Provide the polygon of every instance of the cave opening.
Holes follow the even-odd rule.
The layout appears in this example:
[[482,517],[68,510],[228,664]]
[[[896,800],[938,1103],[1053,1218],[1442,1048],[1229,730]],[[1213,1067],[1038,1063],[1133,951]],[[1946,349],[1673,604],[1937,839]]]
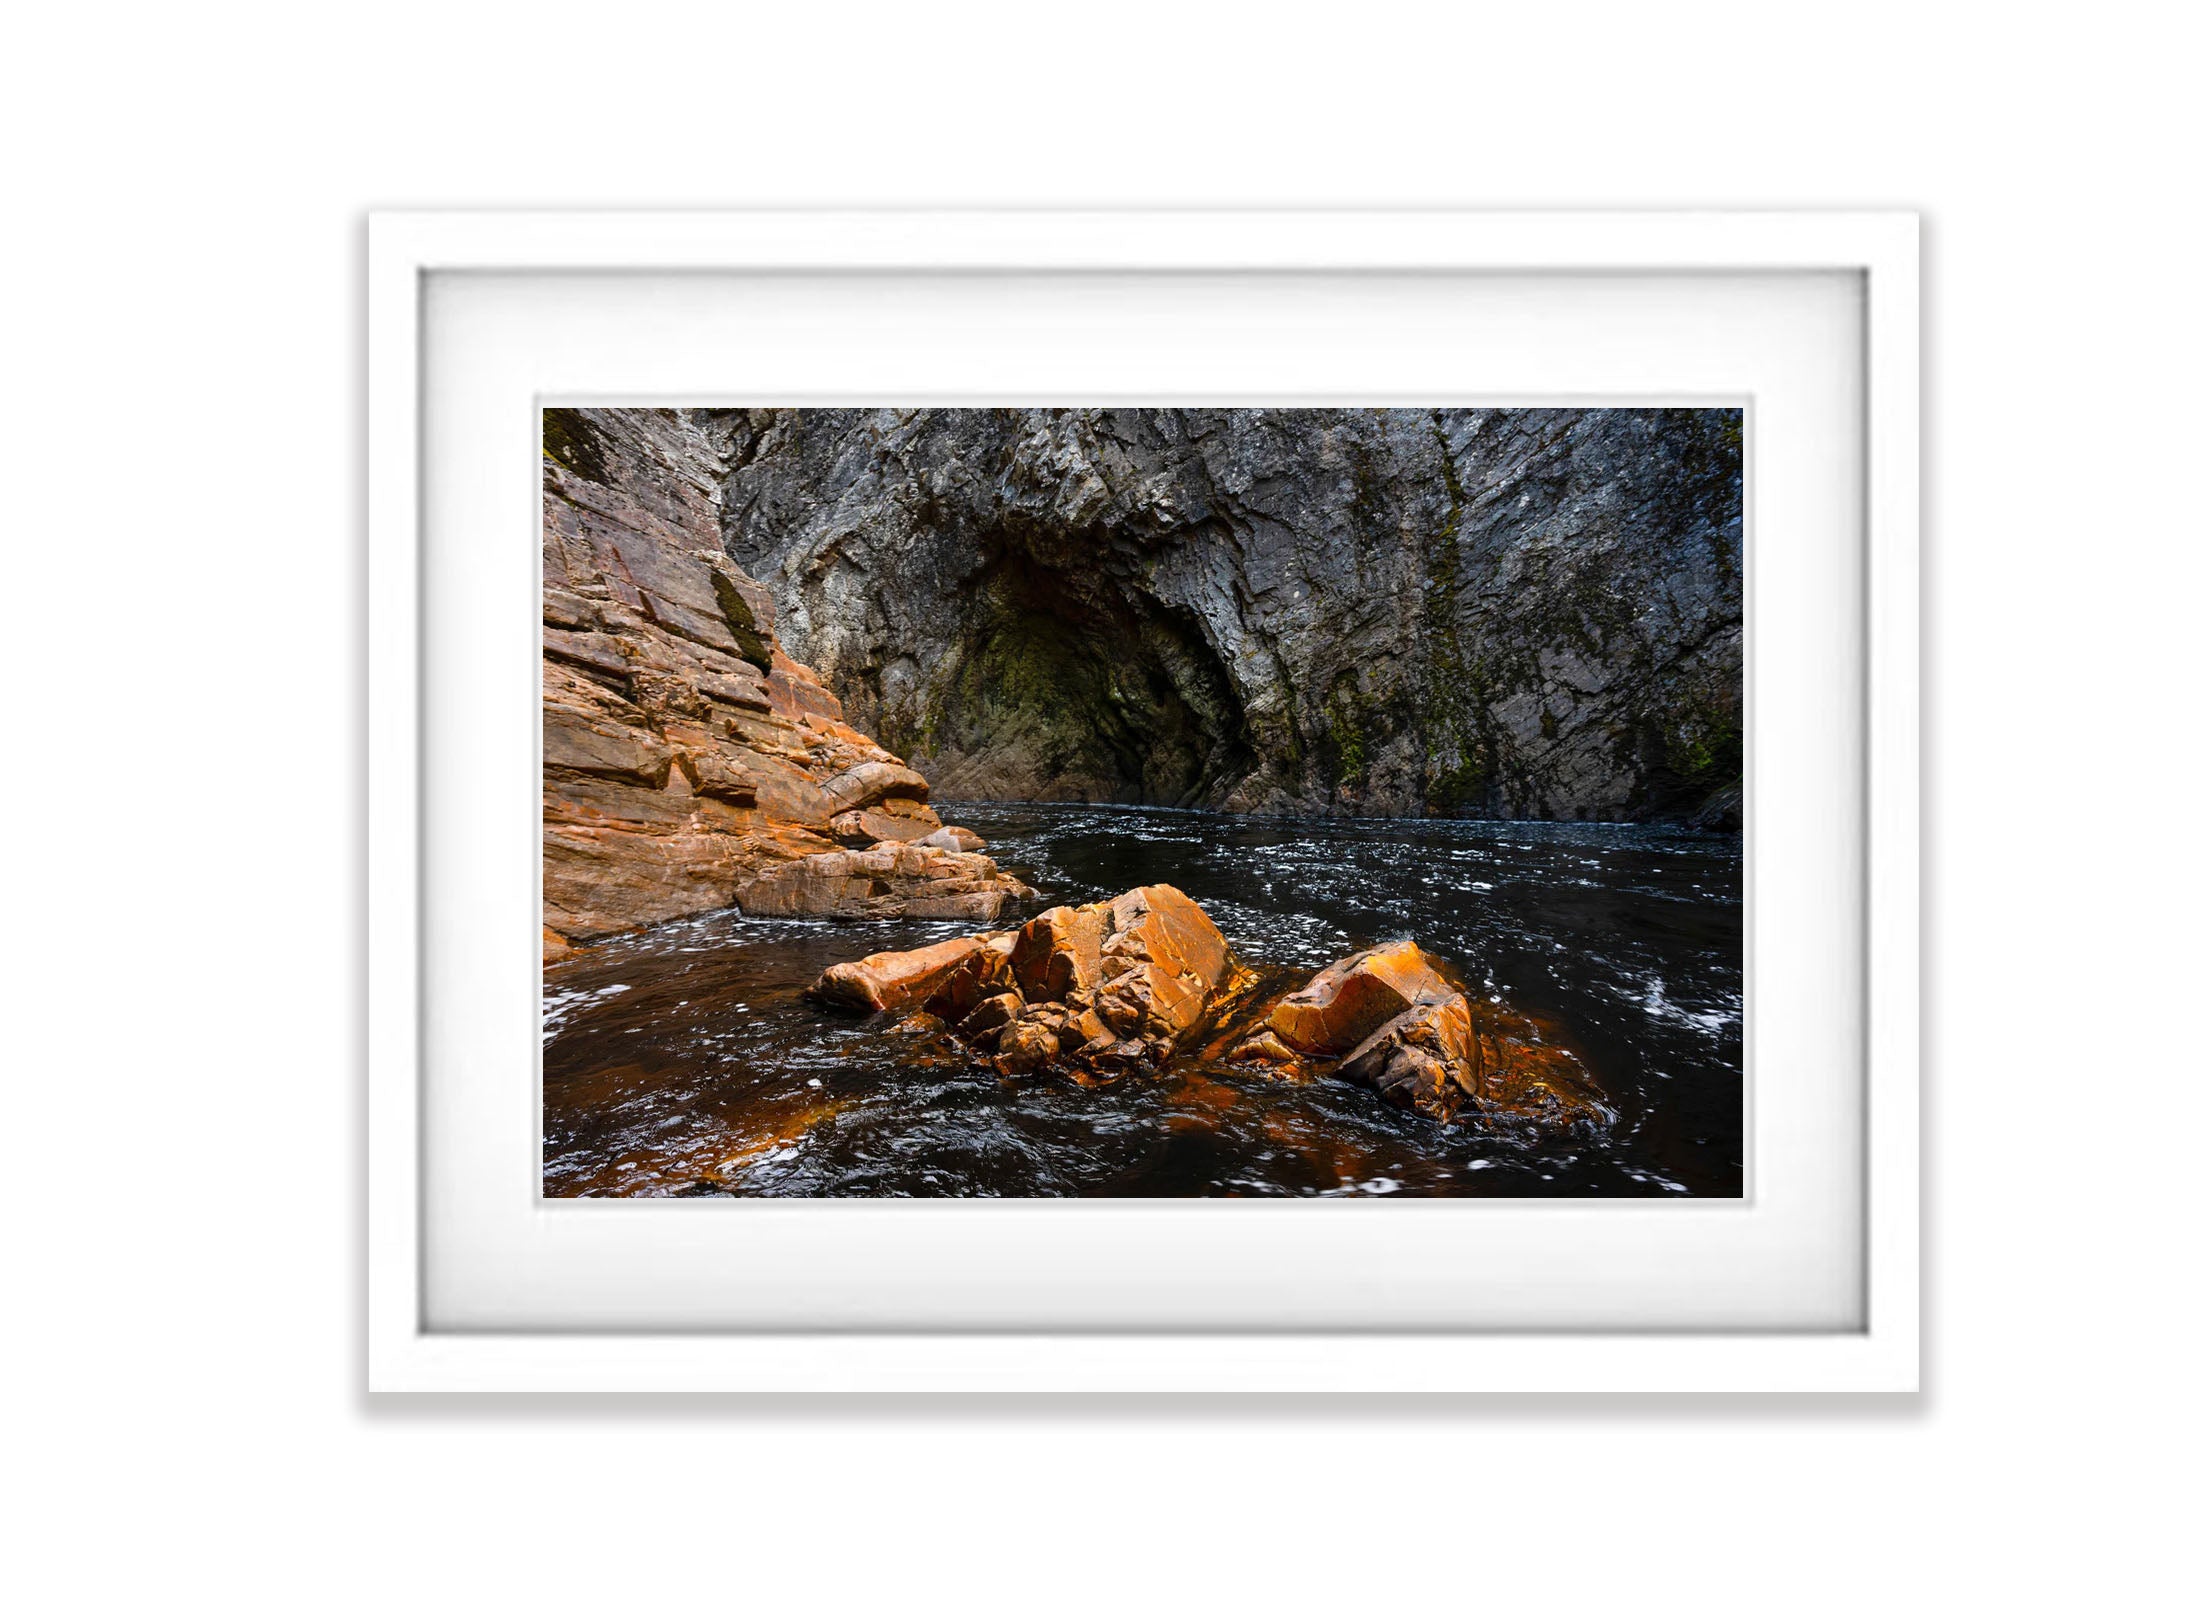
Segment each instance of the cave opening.
[[1052,570],[1013,548],[997,556],[976,583],[952,669],[919,716],[917,745],[941,798],[1083,801],[1216,808],[1254,766],[1242,705],[1226,670],[1191,618],[1102,573]]

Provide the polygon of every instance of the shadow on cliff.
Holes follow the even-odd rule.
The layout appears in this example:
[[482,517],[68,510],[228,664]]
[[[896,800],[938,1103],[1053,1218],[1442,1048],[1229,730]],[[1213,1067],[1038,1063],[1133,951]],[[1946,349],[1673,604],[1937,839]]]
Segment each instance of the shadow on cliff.
[[963,642],[942,687],[916,726],[888,725],[888,742],[916,753],[941,798],[1063,800],[1217,808],[1255,764],[1243,707],[1229,676],[1193,620],[1099,570],[1066,571],[1045,566],[1006,529],[993,530],[990,555],[964,594]]

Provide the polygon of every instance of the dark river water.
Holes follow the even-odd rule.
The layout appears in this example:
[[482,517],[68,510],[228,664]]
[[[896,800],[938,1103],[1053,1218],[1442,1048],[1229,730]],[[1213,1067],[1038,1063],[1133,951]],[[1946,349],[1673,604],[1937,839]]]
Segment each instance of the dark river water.
[[829,964],[971,932],[968,924],[751,920],[729,910],[611,940],[545,974],[543,1188],[547,1196],[695,1195],[856,1196],[1740,1195],[1743,1181],[1742,857],[1739,839],[1655,826],[1353,819],[1294,821],[1114,807],[959,803],[937,809],[987,838],[996,859],[1042,892],[1034,907],[1097,900],[1145,883],[1170,882],[1202,903],[1244,961],[1312,970],[1366,944],[1411,936],[1495,999],[1564,1025],[1618,1114],[1611,1129],[1535,1140],[1415,1117],[1342,1080],[1297,1085],[1174,1073],[1097,1090],[997,1078],[986,1066],[910,1064],[912,1038],[887,1019],[856,1019],[810,1007],[800,993]]

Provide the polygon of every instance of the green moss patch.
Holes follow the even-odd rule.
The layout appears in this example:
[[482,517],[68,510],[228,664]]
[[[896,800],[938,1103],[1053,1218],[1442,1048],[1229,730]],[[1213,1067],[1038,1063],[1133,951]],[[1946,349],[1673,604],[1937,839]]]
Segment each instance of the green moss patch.
[[577,476],[600,485],[609,486],[606,462],[606,443],[599,429],[578,410],[567,408],[546,408],[543,413],[543,454]]
[[712,585],[721,614],[743,658],[768,673],[772,664],[772,649],[751,608],[736,586],[725,573],[713,569],[711,575]]

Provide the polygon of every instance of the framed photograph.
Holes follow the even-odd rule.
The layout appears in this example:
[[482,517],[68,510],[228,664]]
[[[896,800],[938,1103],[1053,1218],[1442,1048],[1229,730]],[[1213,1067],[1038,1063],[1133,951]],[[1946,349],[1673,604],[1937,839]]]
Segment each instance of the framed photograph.
[[389,1390],[1902,1390],[1918,1385],[1917,718],[1917,228],[1911,215],[1413,213],[380,214],[370,221],[370,1386]]

